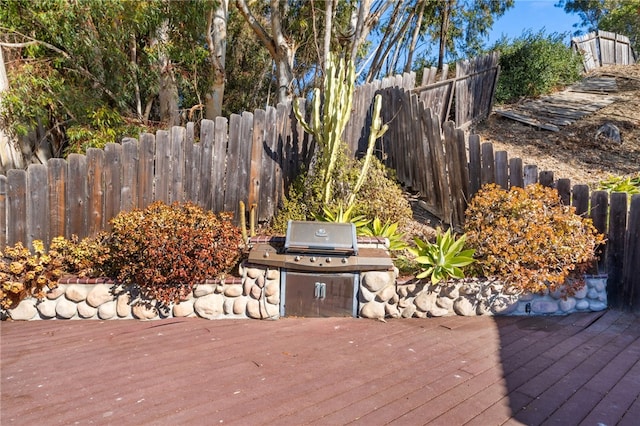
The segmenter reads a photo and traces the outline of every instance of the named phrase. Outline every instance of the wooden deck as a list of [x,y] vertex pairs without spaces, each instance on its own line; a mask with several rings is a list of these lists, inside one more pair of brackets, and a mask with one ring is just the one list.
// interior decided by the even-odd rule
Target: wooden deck
[[538,127],[545,130],[558,131],[563,127],[572,123],[614,102],[616,98],[610,94],[618,91],[615,78],[611,77],[590,77],[581,81],[560,92],[533,100],[529,100],[519,104],[502,108],[495,108],[494,112],[498,115]]
[[130,320],[112,321],[61,321],[3,322],[1,326],[1,425],[109,424],[124,425],[236,424],[241,425],[340,425],[344,424],[451,425],[551,424],[570,425],[637,425],[640,418],[640,318],[633,314],[610,311],[557,317],[455,317],[378,321],[348,318],[284,318],[276,321],[177,319],[146,322]]

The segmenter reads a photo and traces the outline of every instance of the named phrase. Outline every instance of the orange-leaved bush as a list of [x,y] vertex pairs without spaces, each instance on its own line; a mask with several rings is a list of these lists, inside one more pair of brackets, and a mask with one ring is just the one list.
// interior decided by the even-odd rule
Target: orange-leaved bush
[[[494,184],[483,187],[474,197],[467,208],[465,227],[468,246],[475,248],[476,268],[481,276],[498,276],[508,285],[522,292],[543,293],[547,291],[563,291],[565,295],[571,295],[583,285],[582,275],[597,261],[596,248],[605,241],[603,236],[597,232],[590,219],[577,215],[573,207],[563,205],[556,190],[536,184],[521,188],[515,187],[507,191]],[[574,276],[577,280],[566,280]]]
[[196,283],[201,283],[208,278],[218,278],[231,271],[240,258],[243,243],[240,229],[232,223],[230,214],[206,211],[191,203],[168,205],[157,201],[143,210],[138,209],[128,212],[122,212],[112,220],[112,230],[103,237],[102,245],[109,253],[97,267],[104,274],[116,279],[124,284],[133,284],[140,288],[142,296],[167,304],[186,299]]

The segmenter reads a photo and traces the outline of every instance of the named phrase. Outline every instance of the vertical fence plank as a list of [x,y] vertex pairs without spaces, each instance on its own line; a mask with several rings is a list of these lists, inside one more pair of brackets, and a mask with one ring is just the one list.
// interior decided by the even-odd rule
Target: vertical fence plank
[[504,189],[509,190],[508,166],[508,155],[506,151],[497,151],[495,154],[495,182]]
[[227,184],[225,187],[225,176],[229,167],[227,163],[227,154],[229,135],[228,121],[226,117],[216,117],[214,132],[212,136],[213,149],[212,154],[212,167],[211,180],[213,185],[212,188],[217,188],[213,193],[211,199],[213,210],[218,211],[224,210],[224,202],[225,192],[229,190],[235,190],[235,188],[230,188]]
[[111,227],[110,222],[120,211],[121,201],[122,165],[122,145],[113,143],[105,145],[105,173],[104,177],[105,197],[105,221],[108,230]]
[[621,306],[623,302],[623,271],[625,255],[625,240],[627,216],[627,193],[615,192],[610,194],[609,230],[607,238],[607,270],[608,274],[607,289],[608,301],[610,306],[617,308]]
[[2,250],[6,247],[7,241],[7,184],[7,177],[4,175],[0,175],[0,250]]
[[262,159],[265,142],[265,134],[266,110],[258,109],[254,111],[251,148],[249,152],[249,166],[248,175],[249,183],[247,203],[248,209],[255,205],[257,208],[256,213],[258,213],[262,207],[260,201],[260,193],[262,189],[262,178],[261,174],[262,164]]
[[[609,205],[609,197],[607,191],[593,191],[591,194],[590,210],[589,215],[591,218],[595,227],[599,233],[606,235],[607,233],[607,224]],[[598,248],[596,253],[599,258],[598,265],[598,271],[604,272],[606,269],[606,244],[605,244]]]
[[90,236],[94,235],[103,230],[105,226],[104,221],[104,166],[105,155],[103,150],[99,149],[89,148],[87,153],[88,198],[87,231]]
[[52,158],[47,161],[47,166],[49,194],[49,230],[51,238],[66,236],[66,196],[67,174],[67,164],[65,160],[58,158]]
[[265,138],[264,151],[262,156],[261,175],[262,184],[260,194],[260,203],[261,207],[259,217],[259,221],[268,221],[274,216],[278,200],[277,196],[278,192],[277,188],[281,185],[280,182],[282,178],[281,161],[278,150],[276,128],[276,109],[272,107],[267,107],[265,125]]
[[542,186],[549,187],[553,187],[554,183],[554,175],[553,171],[541,171],[539,174],[539,182]]
[[220,210],[213,203],[212,198],[216,193],[220,192],[224,193],[224,188],[221,182],[217,182],[213,177],[212,173],[215,173],[215,169],[217,165],[212,163],[214,155],[214,144],[215,122],[211,120],[204,120],[201,122],[200,135],[200,167],[199,200],[199,205],[206,209]]
[[561,199],[562,203],[566,206],[571,205],[571,183],[570,179],[566,179],[560,178],[557,183],[557,190]]
[[522,159],[518,158],[511,158],[509,161],[509,181],[511,186],[515,186],[521,188],[525,186],[524,182],[523,173],[523,164]]
[[8,224],[7,241],[7,246],[12,246],[18,242],[26,243],[27,239],[27,209],[26,205],[27,183],[27,174],[25,170],[13,169],[7,170],[7,202],[8,206],[7,219]]
[[625,239],[623,278],[623,292],[625,303],[624,308],[636,312],[640,312],[640,274],[638,270],[640,263],[640,193],[632,196],[630,205],[626,236]]
[[87,236],[87,223],[86,219],[87,215],[88,194],[87,185],[87,163],[85,155],[76,154],[72,154],[67,157],[68,167],[67,206],[66,213],[69,217],[68,222],[68,228],[66,237],[69,238],[74,235],[81,239]]
[[169,132],[162,130],[156,131],[155,162],[156,160],[154,175],[154,200],[166,203],[170,202],[171,160],[171,145],[169,136]]
[[589,189],[587,185],[575,185],[572,190],[572,206],[575,207],[576,214],[584,216],[588,213],[589,199]]
[[525,187],[529,185],[534,184],[538,182],[538,169],[537,165],[525,165],[524,167],[524,171],[523,176],[524,174],[523,182]]
[[195,137],[195,125],[192,121],[186,124],[185,134],[185,138],[183,142],[184,162],[184,186],[185,200],[188,201],[195,202],[197,198],[195,194],[197,194],[194,189],[195,176],[199,173],[194,164],[193,149]]
[[[235,201],[231,203],[231,207],[229,211],[233,211],[236,222],[239,218],[239,200],[248,200],[249,184],[249,172],[251,159],[250,155],[252,147],[253,137],[253,123],[254,117],[253,113],[243,111],[241,123],[241,136],[238,157],[238,168],[237,187],[237,197]],[[231,199],[236,198],[231,196]]]
[[47,169],[46,165],[38,164],[31,164],[27,170],[27,195],[26,199],[27,203],[26,207],[27,215],[27,239],[26,244],[31,249],[33,248],[32,243],[35,240],[41,240],[47,248],[50,242],[48,212],[49,214],[49,202],[47,179]]
[[171,178],[170,201],[180,203],[184,201],[184,157],[183,144],[186,137],[186,128],[178,126],[173,126],[170,133],[171,141]]
[[[138,140],[130,138],[125,138],[122,143],[123,149],[122,165],[123,165],[121,196],[121,210],[126,211],[130,211],[138,206],[138,174],[137,172],[139,164],[138,145]],[[166,179],[170,178],[168,174],[165,178]]]
[[224,195],[224,211],[235,211],[238,203],[241,199],[238,193],[240,182],[239,183],[240,151],[240,144],[242,143],[241,134],[242,119],[240,115],[234,114],[230,115],[229,130],[229,135],[227,161],[226,186],[227,190]]
[[471,134],[469,137],[469,166],[470,188],[470,192],[472,196],[477,193],[481,186],[481,145],[480,136],[476,134]]
[[495,183],[495,162],[494,157],[493,146],[491,142],[486,142],[481,145],[482,162],[481,160],[481,181],[482,185],[491,183]]
[[138,207],[144,209],[153,202],[154,197],[153,193],[154,171],[155,143],[155,135],[148,133],[144,133],[140,135],[139,144],[139,161],[137,177],[138,183]]
[[202,143],[194,143],[191,150],[191,154],[193,159],[193,166],[195,169],[192,179],[192,195],[190,199],[192,202],[202,207],[202,203],[200,199],[200,193],[201,177],[204,175],[199,166],[201,162],[202,158]]

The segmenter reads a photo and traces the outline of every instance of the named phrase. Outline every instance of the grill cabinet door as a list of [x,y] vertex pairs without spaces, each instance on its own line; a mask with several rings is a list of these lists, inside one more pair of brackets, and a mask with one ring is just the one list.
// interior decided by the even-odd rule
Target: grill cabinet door
[[294,272],[286,272],[283,276],[283,306],[280,313],[284,316],[323,317],[356,316],[356,310],[357,274],[350,273],[330,274],[325,274]]

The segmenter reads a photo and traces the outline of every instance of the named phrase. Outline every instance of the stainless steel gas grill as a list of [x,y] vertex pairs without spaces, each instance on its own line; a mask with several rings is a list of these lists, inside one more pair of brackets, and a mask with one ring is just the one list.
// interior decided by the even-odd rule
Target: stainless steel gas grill
[[289,221],[284,246],[272,242],[255,244],[249,254],[248,263],[281,269],[280,316],[324,317],[333,316],[357,316],[359,280],[361,271],[390,270],[394,266],[387,250],[383,248],[358,247],[355,225],[348,223]]

